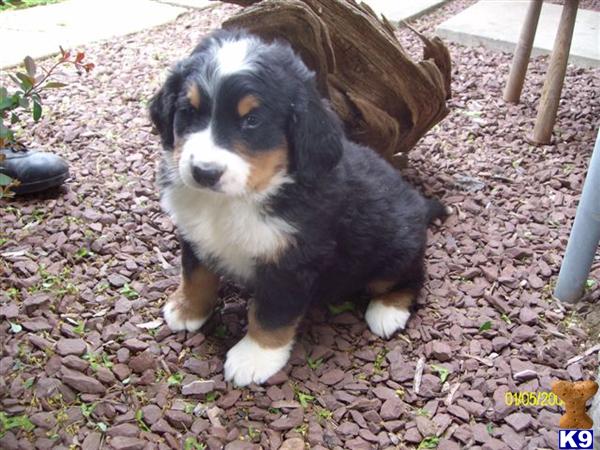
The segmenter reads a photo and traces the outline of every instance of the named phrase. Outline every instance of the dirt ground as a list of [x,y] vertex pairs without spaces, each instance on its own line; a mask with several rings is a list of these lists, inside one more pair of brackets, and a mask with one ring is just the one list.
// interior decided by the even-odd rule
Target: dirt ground
[[[457,212],[441,226],[431,228],[427,260],[429,277],[419,301],[420,308],[404,332],[385,342],[370,333],[363,319],[364,304],[355,309],[313,310],[305,321],[289,365],[265,385],[236,389],[222,380],[225,351],[244,335],[246,302],[232,285],[223,288],[221,306],[202,332],[171,334],[161,320],[160,307],[178,283],[178,246],[170,220],[160,211],[154,179],[160,146],[147,118],[147,101],[160,84],[169,65],[189,52],[199,39],[237,9],[231,6],[218,6],[206,12],[189,12],[170,25],[85,47],[86,59],[98,65],[88,77],[65,76],[74,83],[65,91],[54,91],[44,104],[48,113],[36,127],[32,145],[62,154],[70,163],[72,179],[60,192],[4,201],[0,206],[0,447],[4,449],[141,448],[233,449],[275,448],[352,449],[419,448],[525,449],[556,448],[559,406],[515,406],[519,392],[547,392],[555,379],[578,380],[591,378],[598,365],[596,352],[583,353],[598,343],[599,259],[595,260],[584,300],[573,306],[560,304],[551,296],[598,128],[600,113],[599,69],[568,68],[552,146],[533,147],[525,138],[532,130],[548,57],[532,60],[520,105],[506,105],[501,96],[512,55],[449,44],[454,66],[450,114],[411,151],[405,176],[429,195],[437,195]],[[455,0],[412,24],[430,34],[437,24],[471,4],[471,0]],[[419,42],[406,28],[397,32],[407,50],[419,56]]]

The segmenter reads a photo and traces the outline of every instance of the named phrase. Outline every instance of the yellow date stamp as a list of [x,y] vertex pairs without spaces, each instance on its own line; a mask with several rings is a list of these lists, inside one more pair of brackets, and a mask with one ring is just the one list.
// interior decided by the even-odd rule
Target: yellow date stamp
[[515,392],[507,391],[505,394],[505,402],[507,406],[527,407],[530,406],[536,407],[555,406],[564,406],[564,401],[559,398],[554,392],[540,391],[523,391]]

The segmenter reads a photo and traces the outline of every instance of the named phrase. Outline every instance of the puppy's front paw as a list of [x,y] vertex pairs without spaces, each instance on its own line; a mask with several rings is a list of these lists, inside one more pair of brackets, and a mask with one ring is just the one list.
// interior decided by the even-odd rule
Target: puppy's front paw
[[407,309],[394,306],[386,305],[379,300],[374,299],[370,302],[365,315],[365,319],[371,331],[378,336],[382,338],[389,338],[397,331],[405,328],[407,322],[410,317],[410,313]]
[[280,348],[265,348],[261,346],[249,336],[247,335],[228,351],[225,364],[224,363],[225,379],[240,387],[253,383],[261,384],[284,367],[289,358],[293,343],[292,341]]
[[192,311],[184,305],[179,295],[176,292],[168,301],[163,308],[163,315],[168,326],[173,332],[184,331],[197,331],[206,321],[208,317],[201,317],[199,314]]

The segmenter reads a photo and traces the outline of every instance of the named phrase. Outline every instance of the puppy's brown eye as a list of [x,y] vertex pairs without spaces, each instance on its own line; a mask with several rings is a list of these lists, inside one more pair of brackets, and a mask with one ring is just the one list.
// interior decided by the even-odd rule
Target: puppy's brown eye
[[248,113],[242,120],[242,128],[247,129],[252,129],[256,128],[260,125],[260,121],[257,115],[252,113]]

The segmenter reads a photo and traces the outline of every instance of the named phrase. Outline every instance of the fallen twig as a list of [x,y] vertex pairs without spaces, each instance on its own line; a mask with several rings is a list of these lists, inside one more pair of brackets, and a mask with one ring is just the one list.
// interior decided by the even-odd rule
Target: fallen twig
[[414,380],[414,393],[419,394],[423,370],[425,365],[425,357],[421,356],[418,361],[416,366]]

